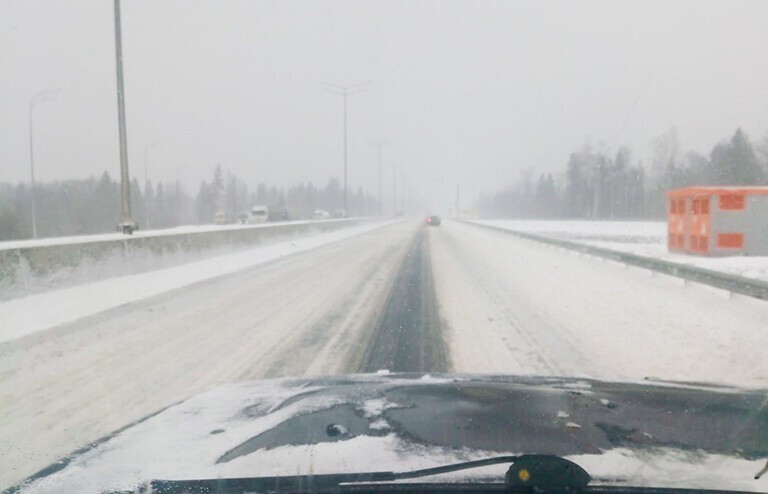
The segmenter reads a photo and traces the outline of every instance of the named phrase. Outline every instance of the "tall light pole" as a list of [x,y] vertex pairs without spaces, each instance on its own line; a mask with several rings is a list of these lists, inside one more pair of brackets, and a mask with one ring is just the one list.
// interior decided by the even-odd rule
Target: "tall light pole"
[[120,149],[122,216],[121,221],[118,225],[118,230],[126,234],[131,234],[139,227],[132,218],[130,191],[130,182],[128,166],[127,145],[125,114],[125,105],[123,75],[121,31],[120,6],[120,0],[114,0],[116,65],[119,133]]
[[61,90],[57,89],[42,91],[36,93],[31,97],[29,105],[29,135],[30,157],[30,170],[31,192],[32,222],[32,232],[33,238],[37,238],[36,198],[35,190],[36,188],[35,180],[34,161],[33,126],[33,110],[41,102],[54,100],[56,95]]
[[148,173],[148,154],[151,149],[155,149],[159,146],[160,142],[158,141],[152,141],[154,142],[147,143],[144,148],[144,174],[145,184],[144,188],[145,204],[145,228],[148,229],[150,228],[150,214],[149,209],[150,207],[148,193],[149,182]]
[[325,86],[327,91],[337,95],[342,96],[343,102],[343,158],[344,168],[343,172],[344,184],[343,199],[344,217],[348,216],[349,212],[348,207],[348,161],[347,130],[347,98],[349,96],[363,92],[369,89],[370,82],[365,82],[350,86],[343,86],[324,82],[320,83]]

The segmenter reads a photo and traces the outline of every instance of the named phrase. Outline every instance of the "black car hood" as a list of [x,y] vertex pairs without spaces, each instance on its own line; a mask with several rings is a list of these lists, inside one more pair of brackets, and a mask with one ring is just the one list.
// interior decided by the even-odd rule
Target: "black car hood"
[[[588,469],[597,482],[766,491],[768,481],[752,479],[768,455],[768,416],[765,392],[691,384],[612,382],[582,379],[489,376],[380,374],[308,379],[279,379],[227,385],[191,398],[110,437],[35,476],[21,488],[22,492],[96,492],[128,489],[145,480],[264,476],[413,469],[501,454],[539,453],[566,456]],[[461,477],[503,475],[503,467],[461,473]]]

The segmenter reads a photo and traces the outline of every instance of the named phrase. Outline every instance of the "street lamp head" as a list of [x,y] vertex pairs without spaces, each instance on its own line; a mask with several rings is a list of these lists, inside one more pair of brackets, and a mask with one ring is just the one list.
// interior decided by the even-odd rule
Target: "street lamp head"
[[320,81],[320,85],[324,86],[326,91],[335,94],[343,96],[348,95],[357,94],[369,90],[372,83],[369,81],[352,85],[341,85],[329,83],[324,81]]
[[40,91],[34,94],[30,99],[30,108],[33,108],[42,102],[55,100],[58,94],[61,90],[59,87],[54,89]]

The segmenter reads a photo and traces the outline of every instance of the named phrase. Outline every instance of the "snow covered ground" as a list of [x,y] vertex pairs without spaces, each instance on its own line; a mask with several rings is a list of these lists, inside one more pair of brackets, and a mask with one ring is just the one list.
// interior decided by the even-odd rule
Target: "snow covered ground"
[[646,377],[683,381],[706,381],[756,387],[768,387],[768,364],[761,349],[768,345],[765,322],[768,317],[768,302],[727,292],[590,256],[468,224],[446,221],[441,228],[429,231],[437,299],[446,328],[452,367],[457,372],[488,372],[596,377],[606,379],[642,379]]
[[686,255],[668,252],[666,241],[666,222],[634,221],[574,221],[552,220],[479,220],[478,223],[510,230],[552,237],[620,251],[713,270],[759,280],[768,281],[768,257],[757,257],[737,256],[712,258]]

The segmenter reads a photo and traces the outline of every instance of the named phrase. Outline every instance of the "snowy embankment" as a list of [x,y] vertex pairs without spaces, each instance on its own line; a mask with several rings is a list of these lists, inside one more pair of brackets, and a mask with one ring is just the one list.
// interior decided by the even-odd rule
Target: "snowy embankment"
[[513,231],[550,237],[613,250],[711,270],[758,280],[768,281],[768,257],[757,256],[703,257],[678,254],[669,252],[666,245],[666,221],[573,221],[551,220],[479,220],[474,222],[480,224]]
[[140,274],[111,278],[104,280],[27,296],[0,303],[0,343],[19,338],[35,332],[51,328],[136,301],[206,280],[275,260],[279,258],[343,240],[393,222],[378,222],[373,224],[357,226],[255,248],[249,250]]

